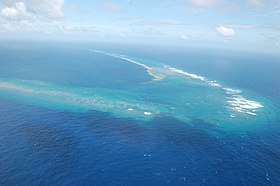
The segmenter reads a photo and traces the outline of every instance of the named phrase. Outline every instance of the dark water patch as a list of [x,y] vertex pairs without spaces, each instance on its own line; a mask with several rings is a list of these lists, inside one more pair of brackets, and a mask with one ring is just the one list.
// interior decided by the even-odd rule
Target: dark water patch
[[62,131],[54,127],[47,126],[46,124],[35,124],[25,123],[23,128],[21,130],[25,135],[30,150],[42,152],[50,155],[50,157],[54,158],[54,163],[57,165],[61,164],[63,167],[73,164],[68,162],[73,161],[74,157],[77,153],[76,149],[78,145],[78,141],[65,131]]
[[270,140],[272,137],[267,136],[260,133],[256,134],[249,133],[240,135],[236,134],[228,135],[223,141],[223,147],[226,151],[230,153],[225,156],[222,152],[219,157],[219,161],[213,162],[210,166],[219,170],[217,171],[222,174],[223,177],[230,174],[229,179],[226,180],[226,183],[232,185],[236,183],[249,183],[253,183],[257,185],[277,185],[279,182],[279,167],[280,169],[279,160],[279,143],[274,143],[272,140],[268,145],[266,138],[269,137]]
[[[280,169],[279,161],[280,153],[279,122],[274,120],[273,128],[268,127],[263,131],[240,131],[239,129],[221,132],[215,124],[223,121],[208,119],[191,118],[189,124],[167,116],[159,116],[149,121],[137,121],[127,118],[116,118],[109,113],[90,111],[86,113],[70,112],[20,104],[0,97],[0,185],[279,185]],[[1,76],[28,79],[36,79],[53,82],[69,86],[96,86],[112,88],[124,88],[133,87],[150,78],[145,70],[125,63],[121,61],[101,56],[97,57],[86,51],[68,49],[65,45],[61,47],[44,46],[35,50],[33,46],[29,47],[25,44],[8,50],[1,50],[0,55],[3,59],[0,71]],[[167,58],[162,61],[162,51],[159,51],[157,59],[178,68],[234,85],[254,90],[261,89],[265,92],[269,91],[278,99],[279,79],[272,78],[266,79],[263,75],[267,77],[279,77],[278,68],[270,72],[271,65],[264,69],[265,73],[261,76],[263,69],[261,64],[258,68],[245,65],[230,62],[223,62],[229,69],[224,71],[216,62],[216,56],[201,55],[201,51],[188,57],[179,52],[172,55],[166,53]],[[162,84],[155,86],[144,85],[149,87],[144,90],[145,96],[140,98],[149,102],[155,102],[168,103],[175,91],[181,94],[185,91],[202,91],[193,85],[188,89],[180,84],[176,90]],[[117,47],[120,53],[126,54],[128,48]],[[156,93],[161,97],[150,96]],[[143,55],[139,49],[139,57]],[[248,73],[248,69],[252,69],[252,73]],[[61,51],[55,51],[58,47]],[[148,53],[154,53],[149,49]],[[113,72],[109,74],[111,67]],[[169,95],[165,97],[159,94]]]
[[0,103],[0,124],[1,128],[0,133],[0,163],[2,168],[0,170],[0,185],[47,185],[55,183],[62,180],[75,172],[76,167],[79,163],[79,140],[71,134],[67,128],[64,128],[63,124],[67,120],[61,120],[66,114],[58,111],[39,108],[38,107],[12,103],[12,102],[2,100]]
[[97,136],[103,136],[101,137],[107,136],[118,135],[121,139],[122,137],[121,136],[128,138],[132,140],[140,141],[145,138],[148,132],[148,129],[144,126],[148,124],[148,122],[143,121],[139,121],[129,118],[116,118],[109,114],[104,113],[95,111],[90,111],[90,117],[88,112],[86,119],[87,126],[92,133]]
[[42,124],[35,124],[27,122],[23,122],[18,128],[13,129],[13,131],[8,131],[10,138],[9,144],[14,146],[12,147],[4,147],[10,151],[7,154],[5,164],[6,170],[1,175],[5,178],[3,182],[5,184],[11,182],[17,185],[20,183],[24,185],[34,184],[36,185],[47,184],[45,185],[53,184],[67,178],[75,172],[76,168],[79,164],[79,151],[78,147],[79,143],[73,136],[65,131],[61,131],[61,129],[50,126],[46,123]]
[[[150,121],[138,121],[128,118],[124,119],[114,118],[111,114],[95,111],[90,111],[86,113],[74,113],[63,111],[45,109],[37,107],[10,103],[2,101],[0,108],[1,112],[0,123],[1,127],[0,134],[6,138],[0,140],[0,165],[6,169],[0,169],[1,185],[16,185],[20,183],[27,185],[57,185],[61,184],[100,185],[234,185],[268,184],[277,185],[279,172],[278,160],[279,154],[279,133],[274,131],[239,133],[238,131],[224,132],[219,131],[215,126],[206,121],[195,118],[188,124],[171,117],[164,116],[156,118]],[[213,131],[219,136],[213,135]]]
[[[205,122],[199,124],[204,125],[205,125],[205,129],[201,129],[197,124],[201,120],[194,120],[195,122],[190,124],[188,123],[182,122],[174,118],[168,117],[169,118],[165,117],[162,118],[158,118],[153,121],[156,125],[154,129],[155,135],[156,136],[162,140],[157,140],[159,141],[164,140],[166,145],[167,144],[172,144],[172,146],[188,146],[199,147],[201,146],[206,148],[210,151],[212,150],[211,146],[219,142],[219,139],[212,135],[207,132],[207,125],[212,125]],[[209,143],[210,140],[213,143]]]

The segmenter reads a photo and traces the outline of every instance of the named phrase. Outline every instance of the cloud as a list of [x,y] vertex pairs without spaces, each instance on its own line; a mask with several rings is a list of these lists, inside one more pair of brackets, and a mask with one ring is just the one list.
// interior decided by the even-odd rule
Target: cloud
[[201,9],[208,9],[218,11],[216,10],[223,11],[235,11],[246,10],[248,7],[248,6],[244,6],[244,2],[248,4],[250,9],[251,8],[260,8],[258,9],[267,8],[274,8],[279,9],[280,1],[280,0],[243,0],[245,1],[243,2],[234,1],[230,0],[188,0],[193,7]]
[[187,41],[188,39],[186,35],[185,34],[181,34],[180,37],[181,39]]
[[76,4],[72,4],[70,7],[70,10],[73,12],[78,12],[79,9],[77,5]]
[[10,20],[16,20],[33,19],[34,17],[31,13],[27,12],[26,7],[24,2],[17,2],[14,7],[6,7],[1,10],[1,14],[5,19]]
[[265,0],[247,0],[249,4],[259,7],[264,6],[266,2]]
[[40,0],[42,1],[34,0],[22,0],[21,2],[17,2],[17,0],[0,0],[0,32],[13,33],[43,33],[47,34],[62,33],[71,33],[76,34],[80,33],[95,34],[99,31],[95,26],[76,23],[65,22],[62,18],[64,17],[63,9],[64,7],[64,0]]
[[3,9],[2,8],[1,14],[6,18],[13,18],[17,16],[18,15],[18,11],[17,8],[11,8],[7,7]]
[[125,31],[121,31],[120,34],[122,37],[127,36],[132,36],[149,37],[161,37],[165,36],[165,33],[159,30],[155,29],[151,27],[146,27],[148,28],[131,28],[131,30]]
[[137,29],[132,29],[132,32],[137,35],[152,36],[161,36],[165,35],[164,33],[159,30],[157,30],[151,27],[147,27],[149,28],[139,29],[141,30]]
[[17,0],[0,0],[0,4],[4,5],[4,7],[2,10],[7,17],[7,15],[11,16],[15,16],[17,14],[16,12],[24,11],[34,17],[46,18],[51,20],[55,20],[60,19],[64,16],[63,10],[64,4],[64,0],[39,0],[41,1],[35,0],[21,0],[20,2]]
[[216,29],[217,33],[221,35],[221,36],[230,37],[234,37],[236,35],[235,31],[231,28],[224,26],[218,26],[220,27],[216,27]]
[[106,5],[105,3],[104,9],[109,12],[116,13],[124,12],[126,10],[124,8],[116,4],[112,3],[107,3]]
[[277,46],[275,47],[280,47],[280,35],[278,34],[268,34],[264,33],[262,34],[263,40],[263,42],[268,45]]
[[60,20],[64,17],[63,9],[64,5],[64,0],[40,0],[42,1],[34,0],[23,0],[19,2],[16,0],[0,0],[0,23],[1,27],[0,30],[3,32],[41,32],[45,33],[45,31],[50,32],[57,29],[54,23]]
[[58,27],[61,32],[64,33],[70,34],[71,33],[98,33],[99,31],[95,26],[91,25],[75,24],[66,24],[62,25],[59,25]]
[[45,0],[44,2],[45,6],[44,4],[42,8],[45,9],[49,17],[53,19],[58,19],[63,17],[64,15],[63,10],[64,4],[64,0]]
[[191,4],[196,7],[201,8],[209,8],[214,6],[218,4],[220,0],[190,0]]

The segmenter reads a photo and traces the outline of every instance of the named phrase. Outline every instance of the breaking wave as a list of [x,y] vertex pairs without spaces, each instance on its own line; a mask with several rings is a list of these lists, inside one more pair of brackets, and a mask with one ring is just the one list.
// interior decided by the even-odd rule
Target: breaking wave
[[139,62],[124,55],[117,54],[113,53],[104,52],[104,51],[89,49],[93,52],[102,54],[121,59],[131,63],[135,64],[144,68],[147,70],[148,74],[154,78],[153,80],[158,81],[162,80],[171,73],[174,73],[182,75],[186,77],[201,81],[207,84],[212,87],[215,87],[220,88],[225,91],[225,93],[229,95],[228,98],[227,104],[230,109],[237,112],[252,115],[257,115],[256,112],[257,109],[264,107],[261,103],[247,99],[243,96],[241,95],[242,91],[224,86],[214,80],[210,80],[202,76],[195,74],[186,72],[180,69],[175,68],[167,65],[163,65],[163,69],[157,69],[155,68]]
[[90,50],[93,52],[115,57],[142,67],[146,69],[150,76],[152,76],[154,81],[154,86],[157,86],[156,82],[163,81],[164,88],[169,91],[181,86],[181,84],[176,82],[167,80],[170,75],[170,77],[179,76],[185,82],[189,83],[185,78],[190,78],[202,82],[214,91],[215,97],[221,96],[221,107],[216,107],[216,100],[209,100],[209,103],[213,104],[211,110],[204,109],[208,103],[206,93],[202,92],[200,97],[195,94],[178,94],[174,93],[172,99],[168,99],[171,95],[158,92],[154,92],[150,99],[146,99],[145,95],[151,86],[136,87],[136,89],[128,90],[115,90],[98,88],[66,87],[57,85],[46,82],[30,80],[6,79],[0,79],[0,94],[10,95],[14,95],[13,98],[23,96],[27,99],[21,99],[19,100],[34,103],[35,98],[41,102],[36,104],[48,104],[52,106],[66,109],[85,110],[96,110],[104,112],[109,112],[118,116],[146,119],[152,118],[156,116],[166,114],[187,122],[192,117],[214,117],[215,113],[222,113],[237,116],[237,114],[256,116],[259,109],[264,107],[261,103],[248,99],[244,96],[242,91],[225,86],[214,80],[210,80],[205,77],[168,66],[154,67],[144,64],[126,56],[97,50]]
[[202,76],[186,72],[182,70],[167,66],[165,66],[165,68],[171,71],[194,79],[199,80],[206,83],[211,86],[216,87],[218,87],[225,91],[229,96],[228,99],[227,104],[230,109],[237,112],[256,116],[257,114],[257,109],[265,107],[261,104],[261,103],[247,99],[243,96],[241,95],[242,91],[239,90],[226,87],[213,80],[209,80],[206,78]]
[[147,73],[151,76],[152,76],[154,81],[159,81],[163,79],[164,79],[165,76],[161,74],[158,74],[154,72],[155,70],[156,69],[149,66],[132,59],[131,59],[126,56],[113,53],[104,52],[104,51],[90,49],[90,51],[97,53],[103,54],[109,56],[121,59],[126,61],[137,65],[142,67],[146,69]]

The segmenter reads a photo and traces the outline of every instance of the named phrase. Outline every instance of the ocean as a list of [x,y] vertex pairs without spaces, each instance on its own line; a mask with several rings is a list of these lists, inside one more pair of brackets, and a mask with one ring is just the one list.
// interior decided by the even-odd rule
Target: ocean
[[263,53],[199,48],[148,46],[137,44],[96,43],[45,41],[2,41],[0,47],[0,185],[235,185],[280,185],[280,71],[279,55]]

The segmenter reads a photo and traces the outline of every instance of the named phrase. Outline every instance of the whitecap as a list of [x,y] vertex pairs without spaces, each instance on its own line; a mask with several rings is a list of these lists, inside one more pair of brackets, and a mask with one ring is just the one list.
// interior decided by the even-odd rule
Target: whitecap
[[150,112],[144,112],[144,116],[145,115],[149,116],[153,114]]
[[119,55],[119,54],[103,52],[104,51],[90,49],[90,51],[97,53],[99,53],[109,56],[121,59],[134,64],[142,67],[146,69],[147,73],[155,79],[152,80],[159,81],[165,78],[165,76],[162,76],[164,75],[154,73],[154,68],[147,65],[139,62],[128,57],[124,55]]
[[264,107],[262,104],[256,101],[249,100],[240,95],[235,96],[228,99],[231,99],[227,101],[228,104],[230,108],[238,112],[247,114],[252,115],[257,115],[256,110],[256,109],[260,109],[260,108]]
[[207,81],[207,82],[210,86],[217,87],[221,87],[223,85],[221,85],[215,81]]
[[251,112],[246,112],[246,113],[251,115],[256,116],[258,114]]
[[186,72],[182,70],[171,67],[167,65],[164,65],[164,69],[165,68],[171,71],[179,74],[184,75],[188,77],[202,81],[210,85],[210,86],[217,87],[221,87],[223,86],[216,81],[214,80],[209,80],[204,77],[199,75]]
[[191,78],[196,79],[203,81],[206,81],[206,78],[205,77],[194,74],[189,73],[182,70],[171,67],[168,68],[168,69],[173,72],[181,74],[187,76]]
[[226,93],[231,95],[234,94],[240,94],[243,92],[239,90],[226,87],[224,88],[223,88],[226,92]]

